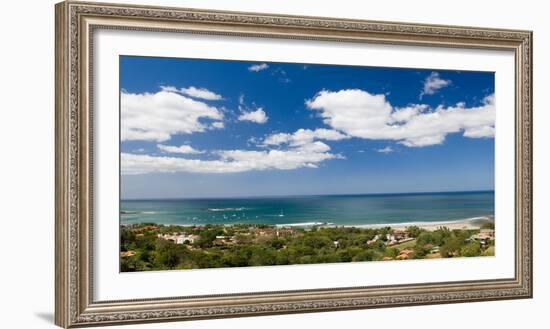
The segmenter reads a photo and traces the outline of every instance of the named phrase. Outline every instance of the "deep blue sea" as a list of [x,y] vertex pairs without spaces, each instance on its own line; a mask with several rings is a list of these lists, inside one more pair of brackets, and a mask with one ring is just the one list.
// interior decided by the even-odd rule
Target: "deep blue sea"
[[120,205],[121,215],[121,224],[129,224],[147,222],[162,224],[195,225],[216,224],[232,224],[239,223],[281,225],[291,224],[326,223],[338,225],[385,224],[450,221],[494,215],[494,191],[483,192],[456,192],[391,194],[300,196],[241,198],[209,199],[130,200],[122,200]]

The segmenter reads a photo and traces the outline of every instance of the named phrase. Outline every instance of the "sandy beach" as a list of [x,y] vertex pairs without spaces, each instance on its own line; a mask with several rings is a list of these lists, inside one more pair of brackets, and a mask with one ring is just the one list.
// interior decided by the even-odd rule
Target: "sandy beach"
[[446,227],[450,229],[479,229],[483,224],[488,223],[494,223],[494,217],[490,217],[478,217],[461,220],[453,221],[427,222],[411,222],[407,223],[387,224],[379,224],[357,225],[345,225],[350,227],[365,228],[371,228],[390,227],[399,230],[403,230],[410,226],[417,226],[421,228],[425,229],[429,231],[434,231],[441,227]]

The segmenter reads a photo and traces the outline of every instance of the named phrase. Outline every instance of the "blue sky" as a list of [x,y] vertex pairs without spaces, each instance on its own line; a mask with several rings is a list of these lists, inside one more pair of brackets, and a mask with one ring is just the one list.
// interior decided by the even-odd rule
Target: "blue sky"
[[225,197],[268,195],[336,194],[482,190],[491,190],[494,186],[494,124],[495,120],[494,73],[304,64],[137,57],[121,56],[120,62],[121,106],[121,198],[170,198]]

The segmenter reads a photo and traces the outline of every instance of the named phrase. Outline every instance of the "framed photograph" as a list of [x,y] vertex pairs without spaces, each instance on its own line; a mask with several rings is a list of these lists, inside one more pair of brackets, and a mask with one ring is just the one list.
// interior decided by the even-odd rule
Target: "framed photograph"
[[66,1],[56,5],[56,325],[67,327],[357,309],[522,298],[532,297],[532,32],[526,31],[183,9]]

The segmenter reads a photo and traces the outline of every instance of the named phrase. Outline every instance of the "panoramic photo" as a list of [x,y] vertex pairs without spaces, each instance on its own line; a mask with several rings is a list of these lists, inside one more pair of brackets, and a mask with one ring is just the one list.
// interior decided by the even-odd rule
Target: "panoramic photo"
[[442,258],[495,256],[494,178],[495,132],[495,76],[493,72],[459,71],[413,68],[402,68],[148,57],[120,56],[120,271],[125,272],[378,261],[436,260]]

